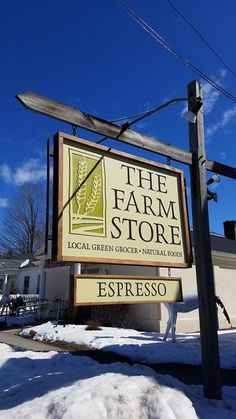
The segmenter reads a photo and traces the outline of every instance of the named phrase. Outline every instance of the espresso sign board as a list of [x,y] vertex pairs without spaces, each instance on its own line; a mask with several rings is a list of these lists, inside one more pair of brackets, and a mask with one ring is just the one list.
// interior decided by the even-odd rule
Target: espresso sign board
[[102,263],[178,267],[191,267],[191,253],[183,174],[181,170],[176,169],[121,152],[65,134],[60,133],[55,136],[54,149],[54,199],[53,254],[55,260],[62,261]]
[[93,276],[81,275],[74,278],[74,305],[124,304],[141,303],[149,303],[172,302],[182,301],[182,292],[181,279],[172,277],[171,278],[149,277],[136,277],[128,276],[124,277],[116,276]]

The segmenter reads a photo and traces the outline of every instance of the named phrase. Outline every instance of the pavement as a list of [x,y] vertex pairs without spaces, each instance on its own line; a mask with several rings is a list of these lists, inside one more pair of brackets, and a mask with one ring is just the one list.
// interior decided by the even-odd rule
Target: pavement
[[0,342],[3,343],[7,344],[14,347],[25,350],[30,350],[38,352],[43,352],[54,351],[65,352],[65,349],[62,349],[57,346],[37,341],[23,337],[19,336],[18,333],[19,333],[21,329],[8,329],[6,330],[0,331]]

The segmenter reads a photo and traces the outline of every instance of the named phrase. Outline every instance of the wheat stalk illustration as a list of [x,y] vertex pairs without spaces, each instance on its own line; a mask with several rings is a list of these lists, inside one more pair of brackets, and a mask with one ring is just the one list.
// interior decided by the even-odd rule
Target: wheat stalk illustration
[[85,204],[85,211],[84,215],[88,215],[89,214],[95,209],[97,202],[99,198],[101,187],[101,176],[95,174],[93,178],[91,188],[91,192]]
[[85,158],[83,158],[78,161],[77,167],[76,184],[76,191],[75,198],[77,205],[77,214],[79,214],[81,207],[85,202],[86,198],[86,182],[83,183],[87,175],[87,162]]

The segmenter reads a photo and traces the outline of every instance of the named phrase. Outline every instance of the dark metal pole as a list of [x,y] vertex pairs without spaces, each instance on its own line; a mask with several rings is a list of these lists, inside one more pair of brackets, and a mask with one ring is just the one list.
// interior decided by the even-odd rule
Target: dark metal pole
[[47,143],[47,164],[46,183],[46,212],[45,231],[45,255],[47,255],[48,251],[48,239],[49,231],[48,233],[49,225],[49,205],[50,187],[50,141],[48,138]]
[[[207,192],[206,165],[206,156],[204,138],[204,131],[203,112],[202,109],[196,113],[196,124],[189,123],[189,136],[190,148],[193,158],[192,165],[190,166],[191,176],[192,211],[193,219],[194,241],[196,271],[198,292],[201,342],[202,362],[202,372],[204,391],[204,396],[213,399],[222,399],[220,372],[220,364],[218,340],[217,331],[218,327],[214,280],[214,274],[212,261],[210,237]],[[188,95],[191,97],[201,96],[201,86],[197,81],[193,81],[188,86]],[[189,110],[194,110],[194,104],[189,101]]]

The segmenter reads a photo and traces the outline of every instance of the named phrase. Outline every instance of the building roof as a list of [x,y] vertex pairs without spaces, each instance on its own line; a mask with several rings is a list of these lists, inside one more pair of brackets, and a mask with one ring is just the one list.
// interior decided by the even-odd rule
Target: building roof
[[[233,240],[229,239],[222,235],[216,233],[212,233],[210,234],[211,248],[212,252],[219,252],[224,253],[229,255],[231,254],[235,254],[236,256],[236,240]],[[191,232],[191,242],[194,249],[194,234],[192,230]]]
[[227,238],[223,236],[217,235],[211,235],[211,246],[212,250],[228,253],[231,253],[236,254],[236,240],[232,240]]
[[27,257],[22,255],[20,256],[16,256],[9,258],[4,257],[0,256],[0,273],[1,275],[7,273],[9,273],[9,271],[17,271],[22,263],[26,258]]

